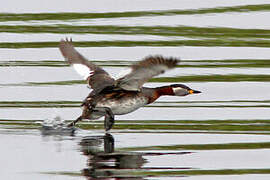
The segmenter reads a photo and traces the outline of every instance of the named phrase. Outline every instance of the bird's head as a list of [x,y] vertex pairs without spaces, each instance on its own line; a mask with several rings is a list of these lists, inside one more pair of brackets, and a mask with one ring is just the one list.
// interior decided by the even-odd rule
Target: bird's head
[[170,85],[172,89],[175,96],[184,96],[192,94],[197,94],[202,92],[200,91],[194,90],[185,85],[181,84],[172,84],[174,85]]

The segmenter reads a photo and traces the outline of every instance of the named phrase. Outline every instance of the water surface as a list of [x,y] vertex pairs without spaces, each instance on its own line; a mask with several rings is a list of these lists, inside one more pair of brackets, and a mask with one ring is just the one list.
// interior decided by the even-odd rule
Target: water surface
[[[188,1],[142,1],[138,0],[127,3],[121,0],[116,2],[106,1],[76,1],[76,3],[59,1],[42,4],[29,0],[14,9],[14,4],[23,3],[13,0],[0,7],[0,111],[1,157],[0,169],[2,179],[128,179],[204,179],[269,179],[270,121],[269,117],[270,97],[268,90],[270,86],[270,56],[269,49],[270,25],[268,21],[270,5],[267,1],[221,1],[215,2],[208,0],[202,3],[196,0]],[[69,131],[62,132],[41,128],[44,121],[53,123],[56,116],[67,122],[74,120],[81,114],[80,104],[90,91],[84,82],[64,60],[58,49],[58,44],[61,38],[72,37],[75,45],[80,52],[114,76],[131,64],[150,54],[156,54],[181,58],[181,62],[176,68],[150,80],[145,86],[155,87],[173,83],[183,83],[195,89],[202,90],[202,94],[185,97],[162,97],[156,102],[130,114],[116,117],[115,127],[107,134],[103,129],[103,120],[79,123],[75,132]]]

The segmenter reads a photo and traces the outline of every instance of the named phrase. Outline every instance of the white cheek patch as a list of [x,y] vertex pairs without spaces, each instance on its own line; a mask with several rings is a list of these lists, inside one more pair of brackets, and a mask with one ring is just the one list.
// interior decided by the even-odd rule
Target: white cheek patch
[[86,66],[82,64],[74,64],[72,65],[73,67],[79,75],[80,75],[85,79],[89,78],[88,77],[93,75],[94,73],[94,71],[92,71]]
[[174,94],[177,94],[178,92],[183,90],[183,88],[179,87],[174,87],[173,89],[172,87]]

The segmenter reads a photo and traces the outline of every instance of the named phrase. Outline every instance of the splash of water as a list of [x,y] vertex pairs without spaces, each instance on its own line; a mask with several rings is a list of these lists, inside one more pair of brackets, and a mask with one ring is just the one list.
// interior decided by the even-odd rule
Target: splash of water
[[61,119],[61,117],[59,116],[54,117],[56,118],[50,119],[45,119],[42,124],[42,127],[40,128],[42,135],[69,135],[73,136],[76,130],[76,128],[74,127],[67,127],[65,120]]

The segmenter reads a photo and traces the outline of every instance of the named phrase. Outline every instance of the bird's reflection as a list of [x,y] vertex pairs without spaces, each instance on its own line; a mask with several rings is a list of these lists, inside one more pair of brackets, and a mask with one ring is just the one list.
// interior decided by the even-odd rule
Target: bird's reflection
[[144,180],[140,177],[128,176],[126,171],[131,171],[135,169],[141,169],[146,161],[142,156],[143,155],[138,153],[124,152],[115,152],[114,147],[114,137],[108,133],[103,136],[88,136],[83,138],[79,144],[84,155],[88,157],[87,168],[83,169],[83,174],[86,178],[90,180],[95,179],[101,180],[112,179],[119,180],[117,179],[125,180],[129,179],[136,180]]

